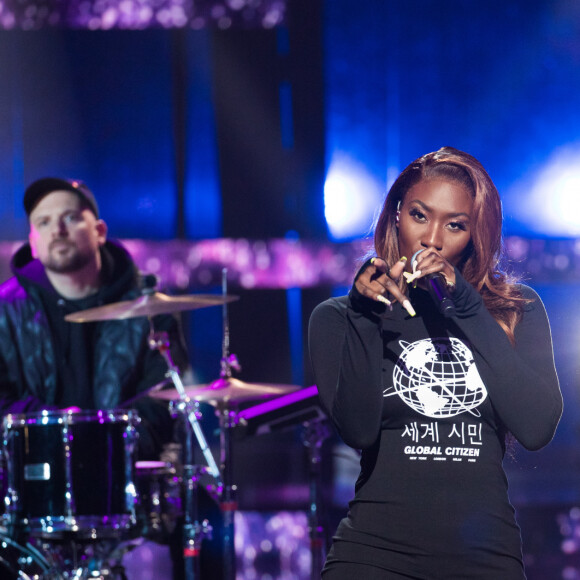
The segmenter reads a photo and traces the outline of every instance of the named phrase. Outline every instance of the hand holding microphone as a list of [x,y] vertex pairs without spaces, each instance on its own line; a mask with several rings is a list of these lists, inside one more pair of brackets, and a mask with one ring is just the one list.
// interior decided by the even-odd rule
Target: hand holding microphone
[[[404,271],[407,261],[404,257],[390,268],[382,258],[373,258],[367,262],[368,266],[360,271],[355,280],[355,286],[362,295],[382,303],[392,310],[392,301],[398,301],[407,311],[411,317],[415,316],[415,311],[408,298],[400,290],[398,284],[399,277],[404,276],[409,284],[418,278],[422,279],[427,290],[443,316],[450,317],[456,314],[455,307],[446,277],[441,271],[434,272],[423,275],[418,266],[416,257],[427,248],[416,251],[411,260],[413,272],[411,273]],[[445,261],[442,257],[431,250],[425,260],[433,266],[433,259],[428,259],[431,255],[441,261]],[[425,262],[426,270],[430,267]]]
[[437,306],[441,314],[446,317],[450,317],[456,315],[456,310],[454,302],[451,296],[447,282],[443,274],[439,272],[436,273],[428,274],[424,277],[426,281],[427,289],[431,297]]
[[[426,287],[432,299],[437,306],[439,311],[443,316],[448,317],[454,316],[456,312],[455,304],[451,295],[449,286],[446,278],[442,272],[433,272],[422,277],[425,281]],[[411,262],[413,269],[413,274],[406,276],[408,282],[419,277],[415,275],[418,266],[416,259],[419,254],[425,250],[423,249],[416,252],[413,256]]]

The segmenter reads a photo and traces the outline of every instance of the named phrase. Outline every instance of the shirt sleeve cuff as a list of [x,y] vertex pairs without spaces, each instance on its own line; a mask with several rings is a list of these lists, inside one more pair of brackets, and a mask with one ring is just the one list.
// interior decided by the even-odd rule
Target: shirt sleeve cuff
[[483,305],[483,300],[481,294],[469,283],[463,277],[459,271],[455,267],[455,280],[456,278],[455,288],[452,293],[453,300],[456,307],[457,316],[462,317],[468,317],[476,314]]

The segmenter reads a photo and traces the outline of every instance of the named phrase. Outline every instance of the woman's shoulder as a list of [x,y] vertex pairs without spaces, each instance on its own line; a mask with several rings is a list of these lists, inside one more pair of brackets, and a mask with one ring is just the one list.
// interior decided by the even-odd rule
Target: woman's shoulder
[[345,296],[332,297],[318,304],[313,310],[311,315],[311,319],[316,319],[325,318],[329,316],[334,316],[338,315],[343,316],[348,307],[349,301],[348,295],[343,295]]
[[523,311],[526,312],[531,312],[535,310],[541,311],[545,311],[545,307],[541,298],[537,291],[529,285],[522,283],[518,283],[516,286],[519,293],[524,302]]
[[539,298],[538,293],[530,286],[523,283],[517,283],[515,286],[521,294],[524,299],[530,299]]
[[537,300],[541,300],[540,296],[534,288],[522,282],[519,282],[514,285],[521,297],[527,302],[532,302]]

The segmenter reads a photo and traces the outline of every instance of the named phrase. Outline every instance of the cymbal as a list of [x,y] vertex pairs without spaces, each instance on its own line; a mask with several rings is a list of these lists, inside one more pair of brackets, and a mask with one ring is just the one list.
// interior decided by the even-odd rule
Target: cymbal
[[[231,377],[218,379],[208,384],[192,385],[184,387],[185,392],[190,399],[200,402],[204,402],[216,406],[222,403],[248,401],[282,395],[301,389],[301,386],[279,384],[247,383],[235,378]],[[168,389],[149,393],[151,397],[166,400],[178,400],[180,396],[176,389]]]
[[178,296],[170,296],[157,292],[145,294],[133,300],[117,302],[76,312],[65,316],[65,320],[71,322],[85,322],[133,318],[141,316],[153,316],[161,314],[167,314],[225,304],[239,299],[239,296],[203,294]]

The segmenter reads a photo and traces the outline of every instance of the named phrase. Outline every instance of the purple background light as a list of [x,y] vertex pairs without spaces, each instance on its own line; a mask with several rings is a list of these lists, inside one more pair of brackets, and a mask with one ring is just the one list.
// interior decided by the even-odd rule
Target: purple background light
[[68,0],[64,1],[50,0],[41,0],[22,2],[15,0],[0,0],[0,28],[7,29],[37,30],[47,27],[56,27],[77,29],[100,30],[120,29],[137,30],[152,28],[189,28],[198,30],[207,27],[223,29],[233,27],[256,28],[254,27],[273,28],[284,23],[286,8],[286,0],[152,0],[145,1],[131,0]]
[[[175,240],[160,242],[141,240],[122,240],[123,244],[131,253],[141,271],[158,276],[159,287],[176,291],[200,291],[221,286],[222,268],[227,268],[228,283],[232,290],[314,288],[322,286],[349,287],[358,266],[371,247],[371,242],[367,240],[336,244],[311,241],[285,240],[212,239],[200,241],[183,241]],[[510,236],[506,241],[506,258],[510,260],[510,267],[513,272],[535,282],[574,282],[580,278],[580,244],[577,240],[531,239]],[[11,275],[9,265],[11,256],[22,242],[0,242],[0,283]]]
[[235,546],[237,558],[236,580],[269,580],[276,578],[287,580],[307,580],[310,576],[311,557],[307,530],[308,522],[305,512],[292,512],[282,511],[277,513],[239,512],[235,513]]

